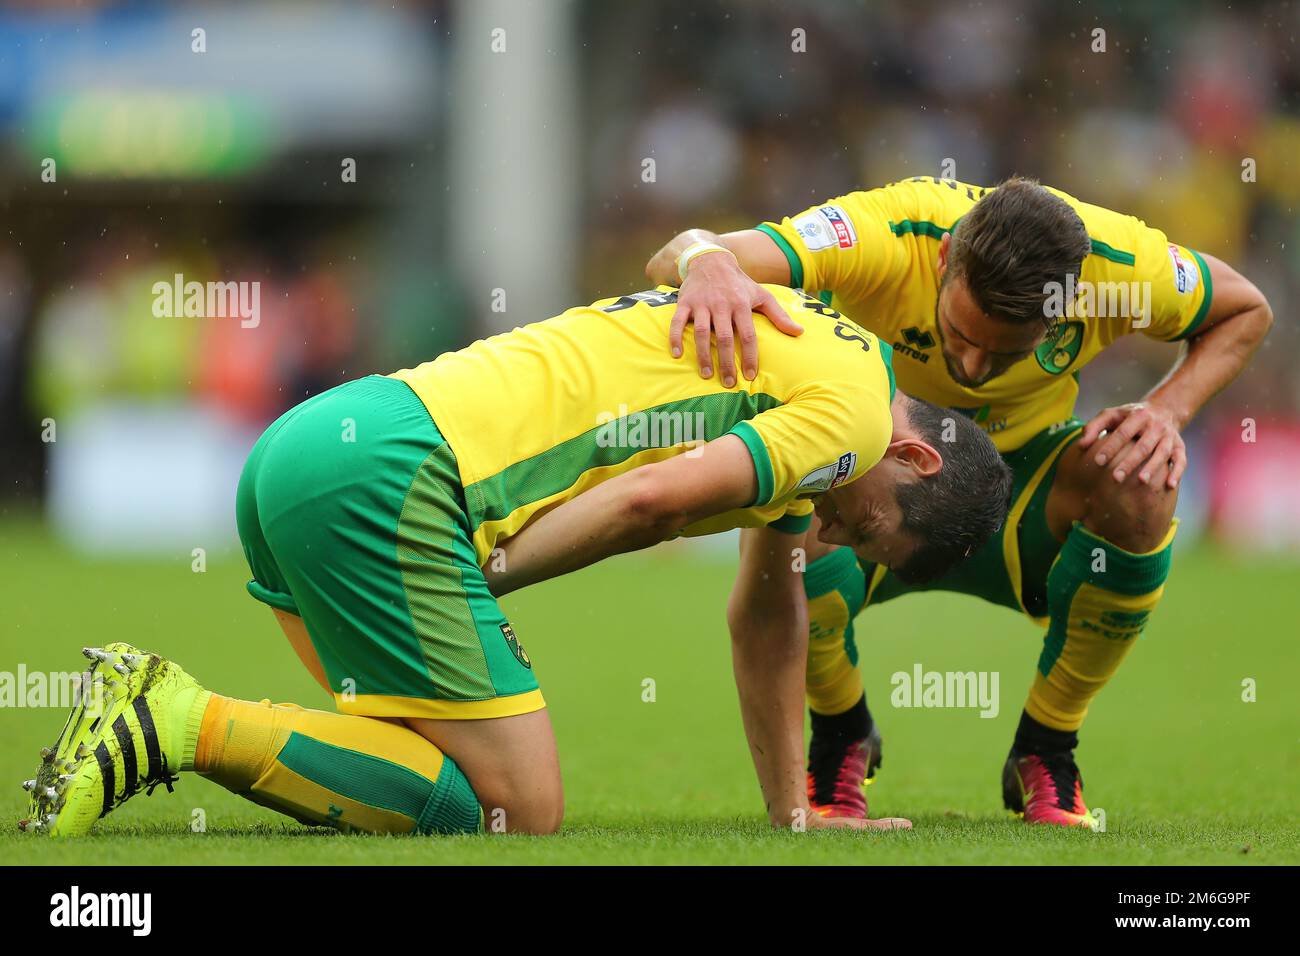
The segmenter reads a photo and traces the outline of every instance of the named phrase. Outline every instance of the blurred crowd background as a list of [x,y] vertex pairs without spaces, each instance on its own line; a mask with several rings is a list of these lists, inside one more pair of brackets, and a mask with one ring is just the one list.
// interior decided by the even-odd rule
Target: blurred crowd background
[[[987,185],[1017,172],[1144,219],[1177,241],[1226,259],[1269,295],[1278,324],[1251,367],[1187,432],[1193,467],[1179,507],[1187,526],[1238,548],[1300,548],[1300,343],[1291,308],[1300,292],[1300,69],[1300,5],[983,0],[977,3],[663,0],[614,4],[588,0],[398,2],[394,4],[24,2],[0,6],[0,504],[5,515],[41,514],[76,546],[97,550],[163,549],[234,530],[230,504],[244,453],[268,421],[306,396],[358,375],[411,365],[485,334],[542,318],[585,300],[644,288],[644,261],[681,228],[735,229],[795,212],[837,194],[952,167],[958,179]],[[1132,337],[1084,370],[1081,414],[1141,397],[1176,359],[1176,348]],[[260,282],[260,320],[156,317],[152,287],[178,274],[195,281]],[[1256,422],[1257,442],[1241,442],[1243,419]]]

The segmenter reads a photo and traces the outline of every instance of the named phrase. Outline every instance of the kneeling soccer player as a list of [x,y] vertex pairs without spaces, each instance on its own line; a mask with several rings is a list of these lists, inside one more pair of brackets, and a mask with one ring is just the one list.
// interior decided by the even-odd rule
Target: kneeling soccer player
[[[475,832],[483,809],[490,829],[547,834],[560,826],[564,806],[555,741],[531,660],[498,606],[496,595],[673,537],[743,527],[770,527],[789,547],[770,559],[773,592],[803,595],[792,557],[818,497],[828,537],[836,534],[833,515],[852,516],[855,551],[889,567],[948,567],[983,543],[1005,519],[1011,478],[987,437],[961,418],[941,420],[936,410],[894,392],[889,346],[814,298],[775,286],[771,292],[810,322],[798,341],[762,326],[765,368],[753,381],[729,388],[671,357],[664,345],[677,293],[669,288],[607,300],[475,344],[412,369],[352,381],[303,402],[271,425],[250,454],[237,492],[237,524],[252,576],[248,591],[271,607],[302,662],[336,701],[338,714],[224,697],[203,688],[175,663],[125,644],[89,649],[94,692],[77,706],[33,779],[29,829],[74,836],[136,793],[194,770],[240,795],[303,822],[371,833]],[[802,782],[802,705],[806,633],[797,647],[740,641],[733,646],[742,713],[772,823],[844,824],[810,816]],[[915,482],[951,484],[943,513],[904,514],[897,491]]]

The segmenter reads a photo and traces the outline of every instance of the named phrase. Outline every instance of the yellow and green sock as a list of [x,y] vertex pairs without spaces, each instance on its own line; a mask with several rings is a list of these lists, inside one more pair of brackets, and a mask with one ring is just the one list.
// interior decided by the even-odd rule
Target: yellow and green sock
[[212,694],[207,700],[195,699],[187,723],[183,769],[192,769],[240,795],[306,823],[331,826],[341,830],[374,833],[454,833],[478,831],[481,817],[478,801],[468,781],[455,762],[424,737],[409,728],[381,719],[308,710],[292,704],[255,703]]
[[1073,732],[1080,728],[1092,699],[1111,678],[1144,629],[1150,615],[1160,600],[1170,568],[1171,549],[1177,526],[1176,520],[1161,543],[1154,549],[1142,554],[1122,550],[1076,521],[1049,573],[1047,587],[1050,622],[1025,711],[1035,722],[1056,731]]
[[804,577],[804,587],[808,597],[809,635],[806,692],[810,710],[819,715],[837,715],[847,712],[863,699],[864,687],[857,667],[858,655],[854,634],[853,620],[866,600],[866,582],[864,573],[851,548],[840,548],[808,565]]

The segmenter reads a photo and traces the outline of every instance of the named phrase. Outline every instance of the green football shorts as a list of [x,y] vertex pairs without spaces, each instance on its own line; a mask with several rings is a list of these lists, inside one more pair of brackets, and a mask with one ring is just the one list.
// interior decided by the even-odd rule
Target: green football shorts
[[341,712],[372,716],[478,719],[528,713],[545,707],[531,663],[489,589],[475,556],[456,459],[423,403],[402,380],[372,376],[340,385],[293,408],[273,423],[256,443],[243,470],[237,493],[237,526],[252,576],[247,589],[258,600],[302,618]]

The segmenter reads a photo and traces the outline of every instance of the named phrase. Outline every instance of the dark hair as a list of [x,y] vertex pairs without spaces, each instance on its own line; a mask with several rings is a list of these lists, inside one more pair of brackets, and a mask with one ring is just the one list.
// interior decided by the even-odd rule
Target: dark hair
[[993,317],[1015,324],[1044,323],[1050,328],[1058,317],[1047,315],[1048,282],[1065,287],[1071,275],[1077,281],[1083,260],[1091,251],[1091,240],[1079,215],[1068,203],[1033,180],[1013,176],[981,198],[953,228],[944,280],[962,278],[979,308]]
[[965,416],[912,397],[905,408],[909,423],[923,438],[941,452],[944,464],[938,473],[897,487],[896,498],[902,512],[902,527],[919,538],[919,546],[903,566],[893,571],[905,584],[921,584],[937,579],[976,551],[1003,525],[1009,511],[1013,477],[1012,472],[983,430]]

